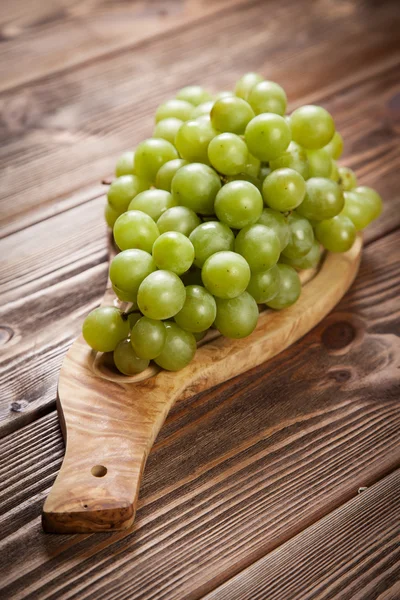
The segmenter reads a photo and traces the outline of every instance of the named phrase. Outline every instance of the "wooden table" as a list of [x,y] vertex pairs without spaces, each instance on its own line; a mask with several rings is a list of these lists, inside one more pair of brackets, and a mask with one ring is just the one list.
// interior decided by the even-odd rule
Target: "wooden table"
[[[400,8],[397,0],[297,0],[263,1],[207,0],[132,2],[97,0],[14,0],[0,5],[1,264],[0,527],[1,598],[128,600],[145,599],[271,600],[400,598],[400,471],[400,407],[400,204],[399,181],[400,153]],[[286,86],[292,107],[305,102],[321,103],[332,112],[346,142],[344,162],[356,170],[360,182],[377,187],[386,201],[383,215],[367,232],[361,271],[350,292],[331,315],[297,344],[267,364],[213,390],[177,404],[160,435],[148,462],[134,531],[110,534],[57,536],[42,533],[40,519],[42,505],[62,461],[64,449],[55,409],[57,377],[63,356],[80,329],[84,317],[101,299],[107,275],[107,237],[103,220],[104,190],[99,180],[112,172],[117,155],[151,134],[154,108],[185,84],[198,82],[217,89],[231,88],[239,75],[254,69]]]

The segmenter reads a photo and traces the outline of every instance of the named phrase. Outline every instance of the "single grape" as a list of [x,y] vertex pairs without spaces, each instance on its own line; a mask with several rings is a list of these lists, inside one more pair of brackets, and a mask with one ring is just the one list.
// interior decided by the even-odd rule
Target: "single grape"
[[213,138],[208,147],[208,157],[211,164],[218,172],[227,175],[235,175],[245,170],[248,158],[248,152],[246,144],[238,135],[230,133],[223,133]]
[[214,207],[218,219],[230,227],[237,229],[253,224],[258,220],[261,215],[263,207],[263,202],[261,194],[257,187],[246,181],[239,180],[228,183],[222,187],[216,196]]
[[216,305],[214,297],[203,287],[199,285],[190,285],[186,287],[186,299],[183,308],[176,314],[174,318],[177,324],[183,329],[193,332],[201,332],[208,329],[214,322],[216,315]]
[[238,134],[243,134],[248,123],[253,119],[254,115],[253,109],[251,107],[245,100],[234,96],[226,96],[216,101],[213,106],[211,112],[211,121],[214,129],[220,132],[228,132]]
[[156,222],[162,214],[169,208],[176,206],[176,201],[168,191],[156,189],[152,189],[139,193],[130,203],[128,209],[129,211],[133,210],[140,211],[147,214]]
[[257,116],[250,121],[247,126],[245,132],[245,139],[248,149],[251,153],[262,161],[270,161],[279,157],[288,147],[291,140],[290,128],[284,118],[278,115],[271,113],[265,113]]
[[290,259],[295,259],[306,255],[311,249],[314,239],[313,228],[307,219],[295,213],[291,213],[287,218],[288,225],[290,230],[290,237],[289,242],[282,253],[285,256]]
[[166,329],[164,324],[162,321],[151,319],[147,317],[141,317],[136,322],[131,332],[131,345],[137,356],[143,359],[154,359],[162,352],[166,339]]
[[153,246],[152,254],[158,268],[171,271],[176,274],[181,275],[189,269],[193,263],[194,257],[194,248],[192,243],[184,234],[174,231],[170,231],[160,235],[155,242]]
[[109,352],[114,350],[119,342],[128,337],[129,333],[129,322],[122,317],[122,312],[114,307],[102,307],[93,309],[85,319],[83,324],[82,331],[83,336],[87,344],[93,349],[99,352]]
[[328,251],[335,252],[346,252],[351,248],[355,240],[356,234],[356,228],[350,219],[343,215],[338,215],[330,219],[319,222],[315,228],[315,234],[318,240]]
[[324,145],[324,150],[326,150],[334,160],[339,159],[342,154],[343,150],[343,139],[340,133],[336,131],[330,142],[325,146]]
[[129,294],[129,301],[135,301],[137,293],[139,286],[148,275],[156,270],[156,265],[151,255],[143,250],[135,249],[129,249],[121,252],[114,257],[110,266],[110,279],[113,285],[124,293]]
[[214,203],[217,193],[221,188],[221,181],[215,170],[201,163],[193,163],[184,166],[177,171],[172,181],[172,195],[177,204],[185,206],[200,214],[209,215],[214,214]]
[[135,175],[124,175],[114,180],[111,184],[107,194],[108,203],[114,211],[121,213],[126,211],[131,200],[139,193],[149,188],[148,182]]
[[126,151],[118,158],[115,169],[115,174],[117,178],[124,175],[129,175],[134,174],[134,151]]
[[196,85],[191,85],[183,88],[178,92],[176,98],[190,103],[195,106],[201,105],[201,104],[211,100],[211,94],[206,90],[200,86]]
[[249,153],[248,154],[247,159],[247,163],[245,169],[245,173],[251,176],[251,177],[258,178],[260,173],[261,164],[260,160],[256,157]]
[[174,117],[168,117],[170,118],[163,119],[157,122],[153,132],[153,138],[161,138],[166,140],[174,145],[177,133],[184,121],[181,120]]
[[157,226],[152,218],[148,215],[141,211],[135,210],[130,210],[121,215],[116,221],[113,229],[114,239],[119,249],[123,250],[135,248],[151,253],[154,242],[159,235]]
[[329,153],[323,148],[319,150],[308,150],[307,153],[309,168],[309,177],[324,177],[329,178],[332,170],[332,159]]
[[259,272],[252,275],[246,291],[253,297],[258,304],[269,302],[278,294],[280,283],[279,268],[275,265],[268,270]]
[[217,312],[216,318],[214,323],[221,334],[229,338],[244,338],[251,334],[254,330],[257,324],[259,313],[257,304],[254,298],[245,290],[242,294],[232,299],[228,299],[216,298]]
[[149,366],[149,360],[137,356],[132,346],[130,341],[126,339],[120,342],[116,347],[113,354],[113,357],[116,368],[124,375],[134,375],[143,371]]
[[287,99],[285,91],[279,84],[271,81],[262,81],[253,86],[248,96],[248,101],[256,115],[263,113],[274,113],[282,116],[285,114],[287,103]]
[[118,299],[122,302],[132,302],[136,300],[136,293],[119,289],[117,286],[113,285],[112,284],[112,288],[114,292]]
[[280,240],[274,230],[264,225],[258,224],[254,224],[241,229],[236,238],[235,243],[235,251],[245,258],[250,268],[252,274],[270,269],[276,264],[279,258],[281,250]]
[[209,161],[207,152],[210,141],[214,138],[217,133],[208,118],[201,117],[196,119],[190,120],[184,123],[178,131],[175,140],[175,144],[178,151],[182,158],[190,162],[197,163],[203,163],[208,164]]
[[186,122],[190,118],[193,111],[193,105],[185,100],[175,99],[171,99],[160,105],[157,109],[155,117],[156,123],[164,119],[169,118],[176,118]]
[[292,141],[284,152],[277,158],[270,161],[269,166],[271,171],[282,168],[289,168],[299,172],[306,181],[309,177],[309,165],[306,151],[295,142]]
[[359,186],[353,190],[362,197],[364,202],[369,208],[372,212],[373,216],[373,220],[379,217],[382,211],[383,205],[382,198],[374,189],[367,186]]
[[139,308],[144,315],[154,320],[168,319],[172,317],[181,310],[184,304],[186,295],[185,286],[177,275],[169,271],[161,270],[152,273],[145,278],[140,285],[138,290],[137,301]]
[[249,72],[240,78],[236,84],[235,89],[235,95],[245,100],[248,100],[249,95],[254,86],[259,83],[263,81],[263,77],[258,74],[253,72]]
[[338,167],[339,175],[339,185],[343,191],[350,191],[357,187],[357,179],[356,175],[352,169],[345,167]]
[[201,220],[194,211],[184,206],[174,206],[163,213],[158,219],[157,224],[160,234],[170,231],[178,232],[188,237],[194,229],[201,224]]
[[317,221],[331,218],[340,213],[344,205],[344,201],[343,194],[338,184],[332,180],[319,177],[312,177],[306,183],[306,195],[302,203],[297,210],[298,214],[310,220]]
[[353,223],[357,231],[364,229],[374,218],[373,208],[365,202],[363,196],[354,190],[348,192],[344,192],[344,207],[340,214],[349,218]]
[[130,329],[132,330],[136,323],[141,317],[142,319],[142,314],[139,312],[130,312],[132,313],[128,313],[128,320]]
[[183,166],[188,164],[186,160],[180,159],[176,159],[166,162],[158,171],[156,177],[155,184],[156,188],[171,192],[171,188],[172,180],[177,171]]
[[234,248],[234,234],[228,226],[218,221],[212,221],[201,224],[193,230],[189,237],[193,245],[195,252],[194,264],[198,267],[203,267],[206,259],[217,252],[224,251],[232,251]]
[[251,274],[249,265],[243,257],[235,252],[227,251],[222,251],[211,255],[204,263],[201,274],[203,283],[210,293],[220,298],[233,298],[245,291],[249,282]]
[[199,117],[206,115],[206,116],[210,116],[211,110],[215,101],[211,100],[198,105],[193,110],[191,119],[196,119]]
[[285,212],[293,210],[301,204],[304,198],[306,191],[306,184],[302,176],[295,170],[287,168],[283,168],[272,171],[265,179],[263,183],[262,192],[264,203],[271,208],[278,211]]
[[321,249],[320,244],[315,239],[309,252],[304,256],[291,259],[288,258],[283,255],[281,256],[280,261],[291,266],[296,269],[301,270],[313,268],[317,267],[319,263],[321,256]]
[[109,203],[107,202],[105,206],[104,215],[108,227],[113,228],[115,222],[119,216],[120,216],[121,212],[117,211],[111,207]]
[[328,144],[333,138],[335,131],[335,127],[333,119],[329,113],[323,107],[312,105],[306,105],[297,109],[291,114],[290,119],[292,135],[292,139],[301,146],[309,150],[317,150],[322,148]]
[[160,138],[150,138],[140,143],[136,149],[135,154],[134,165],[135,171],[139,177],[150,182],[154,182],[158,171],[163,164],[179,157],[176,149],[171,143],[164,139]]
[[262,213],[260,217],[257,222],[258,223],[266,226],[273,230],[279,238],[281,251],[286,247],[289,242],[290,236],[290,231],[286,217],[282,213],[269,208],[264,208]]
[[226,90],[216,93],[214,96],[214,101],[218,100],[225,97],[230,97],[235,96],[235,93],[231,91]]
[[162,368],[169,371],[177,371],[187,366],[193,358],[197,349],[196,340],[193,333],[184,330],[175,323],[171,322],[166,322],[165,326],[167,334],[165,343],[161,354],[155,360],[156,364]]
[[332,158],[332,165],[331,172],[328,178],[337,183],[339,183],[340,177],[338,166],[336,160],[333,160]]
[[294,304],[298,299],[301,293],[301,283],[298,275],[295,269],[289,265],[278,263],[277,267],[279,271],[279,290],[276,296],[271,300],[266,303],[268,307],[277,310],[286,308]]

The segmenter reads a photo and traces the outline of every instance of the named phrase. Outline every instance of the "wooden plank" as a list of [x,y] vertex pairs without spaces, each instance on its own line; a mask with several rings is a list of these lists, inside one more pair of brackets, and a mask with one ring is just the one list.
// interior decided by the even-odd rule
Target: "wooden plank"
[[[0,209],[4,234],[36,220],[34,214],[39,205],[42,219],[44,207],[50,213],[54,202],[97,182],[112,170],[118,153],[136,144],[151,133],[154,108],[184,84],[202,81],[206,86],[221,88],[231,87],[239,75],[250,69],[257,69],[286,87],[293,106],[301,100],[308,101],[333,95],[345,85],[356,86],[365,79],[399,62],[398,13],[394,0],[375,5],[357,1],[344,10],[322,12],[319,3],[283,1],[274,6],[274,20],[262,1],[225,10],[223,19],[198,23],[182,31],[178,38],[172,35],[152,41],[145,49],[134,48],[66,72],[26,85],[23,90],[12,90],[0,95],[3,144],[0,151],[4,172],[2,180],[3,198]],[[345,117],[356,120],[365,106],[364,115],[370,114],[371,106],[385,107],[390,99],[379,91],[361,96]],[[378,111],[377,115],[386,132],[393,116]],[[296,51],[285,39],[296,39]],[[216,39],[219,59],[215,60]],[[392,72],[392,87],[397,74]]]
[[316,599],[361,600],[376,598],[394,599],[400,597],[400,471],[397,470],[272,552],[205,597],[204,600],[286,600],[293,597],[297,600]]
[[64,536],[47,536],[41,532],[39,515],[46,492],[42,477],[54,476],[60,464],[61,442],[54,413],[3,439],[0,450],[5,487],[2,492],[3,512],[0,523],[3,534],[0,549],[3,564],[3,596],[15,599],[31,597],[50,598],[101,598],[174,599],[201,597],[357,494],[358,487],[369,485],[395,468],[400,460],[398,437],[400,414],[398,401],[400,344],[399,267],[396,252],[400,239],[399,231],[371,244],[366,250],[360,274],[350,293],[332,314],[302,340],[270,362],[240,378],[191,399],[179,402],[169,417],[150,456],[144,478],[136,524],[132,533]]

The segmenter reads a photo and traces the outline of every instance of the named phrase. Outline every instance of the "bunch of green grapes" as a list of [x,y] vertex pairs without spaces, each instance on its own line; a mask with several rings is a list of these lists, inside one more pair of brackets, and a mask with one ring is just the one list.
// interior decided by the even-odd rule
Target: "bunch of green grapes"
[[234,92],[223,92],[213,96],[200,86],[189,86],[179,91],[176,97],[159,106],[156,112],[153,136],[118,158],[115,178],[109,188],[105,216],[120,252],[110,264],[110,278],[116,295],[121,302],[128,303],[125,311],[112,307],[98,308],[89,314],[83,325],[83,336],[93,350],[113,353],[116,368],[125,375],[140,373],[153,361],[162,368],[173,371],[185,368],[194,357],[197,344],[212,326],[231,339],[249,336],[257,325],[260,304],[276,310],[286,309],[296,302],[302,292],[298,270],[317,267],[323,247],[332,252],[347,252],[351,247],[358,231],[364,229],[382,211],[382,200],[376,191],[364,186],[359,187],[353,170],[336,164],[343,151],[343,141],[330,114],[320,106],[306,105],[286,115],[287,99],[282,86],[249,72],[237,82]]

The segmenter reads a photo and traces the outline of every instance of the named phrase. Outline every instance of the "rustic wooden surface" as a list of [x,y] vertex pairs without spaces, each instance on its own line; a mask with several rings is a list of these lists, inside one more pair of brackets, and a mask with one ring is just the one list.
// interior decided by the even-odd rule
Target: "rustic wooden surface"
[[[1,182],[0,327],[1,354],[0,393],[0,554],[2,598],[193,599],[201,597],[243,599],[352,598],[393,600],[399,598],[399,478],[392,472],[399,466],[400,396],[400,275],[399,114],[400,15],[397,1],[350,0],[213,2],[198,1],[144,2],[17,0],[0,7],[0,139]],[[111,172],[116,155],[151,132],[151,113],[158,102],[186,83],[203,82],[215,88],[229,88],[240,74],[254,68],[286,86],[293,107],[304,101],[319,101],[331,111],[346,140],[345,162],[355,169],[361,182],[378,187],[386,202],[383,216],[368,232],[359,278],[337,308],[315,329],[281,355],[229,383],[176,404],[150,453],[133,531],[110,534],[50,536],[41,532],[40,517],[43,503],[61,464],[63,445],[55,410],[55,389],[62,358],[79,331],[84,315],[101,300],[107,276],[107,240],[102,219],[103,190],[98,181]],[[372,487],[358,496],[359,487]]]

